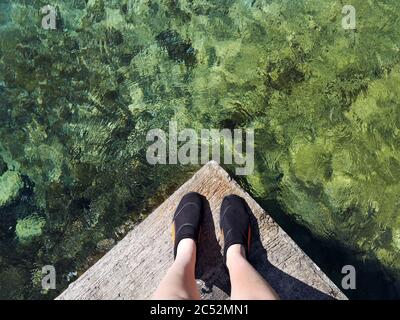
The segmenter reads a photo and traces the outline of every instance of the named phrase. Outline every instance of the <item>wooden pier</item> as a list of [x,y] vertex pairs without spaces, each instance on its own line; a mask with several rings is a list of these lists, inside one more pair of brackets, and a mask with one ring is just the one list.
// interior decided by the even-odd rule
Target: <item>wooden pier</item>
[[195,191],[205,196],[208,201],[199,250],[196,276],[202,299],[228,299],[230,288],[229,279],[224,267],[221,252],[221,240],[219,226],[219,210],[223,197],[229,194],[237,194],[245,199],[252,211],[253,242],[249,259],[253,265],[278,293],[282,299],[346,299],[346,297],[320,269],[273,220],[228,174],[224,169],[212,160],[203,167],[142,222],[132,230],[104,256],[66,289],[57,299],[149,299],[162,278],[173,261],[171,230],[172,216],[182,196],[188,192]]

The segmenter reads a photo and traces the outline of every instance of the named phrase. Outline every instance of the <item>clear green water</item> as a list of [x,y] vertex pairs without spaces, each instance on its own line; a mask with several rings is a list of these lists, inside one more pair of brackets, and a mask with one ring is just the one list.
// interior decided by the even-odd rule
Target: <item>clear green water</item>
[[[400,26],[400,2],[396,0],[351,0],[356,10],[357,30],[344,30],[341,25],[343,1],[325,0],[157,0],[115,1],[91,0],[51,0],[58,7],[57,30],[43,30],[41,9],[48,1],[0,0],[0,299],[53,298],[99,255],[99,241],[120,238],[120,226],[154,207],[198,168],[185,166],[150,166],[146,161],[146,133],[153,128],[167,129],[169,120],[176,120],[181,128],[256,128],[256,168],[253,175],[240,179],[242,183],[332,278],[340,285],[342,265],[353,264],[357,269],[357,290],[345,293],[354,298],[391,298],[400,297]],[[57,291],[41,292],[40,277],[41,266],[53,264],[57,271]]]

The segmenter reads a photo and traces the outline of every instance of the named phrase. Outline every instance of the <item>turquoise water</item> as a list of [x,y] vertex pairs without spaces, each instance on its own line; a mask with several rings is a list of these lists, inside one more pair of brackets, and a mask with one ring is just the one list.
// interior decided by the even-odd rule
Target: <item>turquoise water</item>
[[[354,298],[399,298],[400,262],[400,102],[400,2],[396,0],[374,1],[354,0],[356,29],[344,30],[342,23],[343,1],[291,0],[182,0],[109,0],[51,0],[57,12],[56,30],[43,29],[40,9],[49,3],[45,1],[0,1],[0,299],[53,298],[100,256],[137,221],[164,199],[199,167],[194,165],[150,165],[146,160],[146,133],[155,127],[168,131],[169,121],[177,121],[179,128],[255,128],[255,169],[252,175],[239,178],[243,185],[340,286],[342,265],[353,264],[358,273],[357,290],[345,293]],[[41,290],[41,267],[53,264],[57,271],[57,290]]]

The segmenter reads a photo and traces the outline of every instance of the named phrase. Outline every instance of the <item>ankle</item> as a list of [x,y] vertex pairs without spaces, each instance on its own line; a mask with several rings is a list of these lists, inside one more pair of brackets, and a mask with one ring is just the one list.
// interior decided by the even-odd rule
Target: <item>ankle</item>
[[244,246],[240,244],[234,244],[229,247],[226,254],[226,264],[228,268],[229,270],[230,268],[230,267],[243,259],[247,260]]
[[186,262],[190,262],[195,261],[196,257],[196,244],[194,240],[189,238],[185,238],[180,241],[178,245],[177,250],[176,261]]

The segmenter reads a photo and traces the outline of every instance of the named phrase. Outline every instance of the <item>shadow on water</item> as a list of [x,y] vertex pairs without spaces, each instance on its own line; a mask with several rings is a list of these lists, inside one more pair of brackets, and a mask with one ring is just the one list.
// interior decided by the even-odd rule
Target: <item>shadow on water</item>
[[[196,278],[202,280],[205,284],[202,288],[201,294],[204,296],[212,293],[214,287],[216,287],[229,296],[231,290],[229,277],[223,264],[223,258],[221,252],[221,247],[215,235],[215,227],[210,207],[208,201],[203,198],[205,211],[204,219],[200,236],[201,240],[199,244],[198,260],[196,268]],[[268,254],[261,243],[258,224],[256,219],[249,209],[251,216],[252,232],[253,236],[252,245],[252,249],[249,259],[252,264],[257,270],[271,285],[277,292],[281,299],[312,299],[317,300],[332,299],[330,296],[306,284],[282,271],[271,264],[268,259]]]
[[361,259],[361,253],[347,247],[337,241],[318,238],[314,237],[311,232],[307,228],[300,225],[291,217],[282,211],[279,205],[276,201],[268,201],[254,198],[306,253],[327,275],[340,289],[342,279],[345,275],[341,273],[342,267],[346,265],[351,265],[355,267],[356,271],[356,290],[343,290],[344,294],[350,299],[398,299],[400,296],[400,284],[391,271],[386,268],[376,259]]

